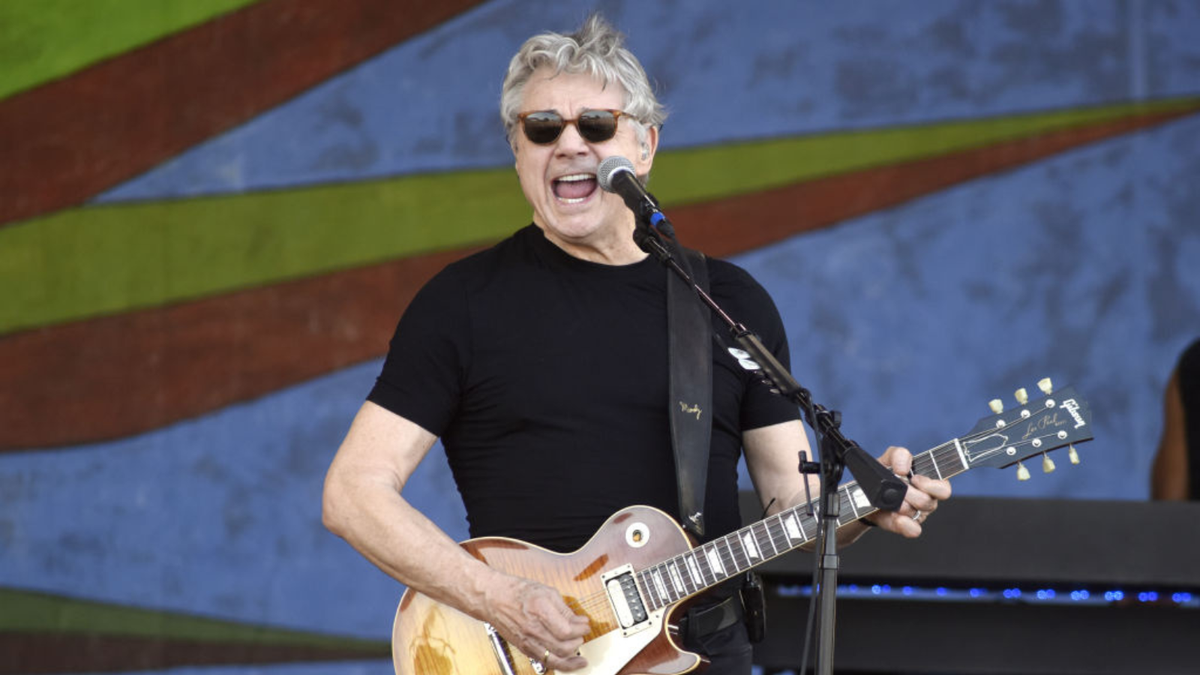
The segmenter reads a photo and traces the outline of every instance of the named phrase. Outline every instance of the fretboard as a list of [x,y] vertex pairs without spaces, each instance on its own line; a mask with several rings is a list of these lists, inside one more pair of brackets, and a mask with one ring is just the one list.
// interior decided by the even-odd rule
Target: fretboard
[[[816,539],[819,523],[818,503],[814,502],[797,505],[657,564],[638,571],[637,575],[650,611],[675,604]],[[968,466],[959,443],[956,439],[913,457],[913,473],[939,479],[946,479],[966,471]],[[838,528],[876,511],[856,482],[851,481],[840,486],[838,492],[839,505]]]

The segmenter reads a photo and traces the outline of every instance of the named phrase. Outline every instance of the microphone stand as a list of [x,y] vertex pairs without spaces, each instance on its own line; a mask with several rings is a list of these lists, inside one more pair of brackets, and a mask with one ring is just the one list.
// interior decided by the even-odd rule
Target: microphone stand
[[799,384],[753,332],[734,320],[697,284],[679,262],[678,246],[671,223],[648,203],[644,208],[635,209],[636,222],[634,240],[641,249],[653,255],[691,287],[701,300],[726,324],[732,338],[760,366],[759,374],[770,386],[772,392],[791,401],[801,408],[807,423],[818,436],[822,462],[818,466],[801,458],[800,469],[802,473],[820,472],[822,478],[819,503],[818,551],[819,592],[815,597],[819,608],[817,666],[817,675],[832,675],[835,638],[837,576],[840,563],[836,542],[836,531],[839,525],[840,500],[835,499],[844,469],[848,467],[874,508],[895,511],[902,505],[907,486],[879,462],[870,456],[855,442],[844,437],[840,429],[841,415],[814,402],[810,392]]

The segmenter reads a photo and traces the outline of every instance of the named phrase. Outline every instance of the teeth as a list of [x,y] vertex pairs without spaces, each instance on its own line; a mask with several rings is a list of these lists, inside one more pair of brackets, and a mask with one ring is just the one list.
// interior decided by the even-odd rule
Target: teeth
[[582,173],[584,174],[575,174],[561,177],[555,180],[561,182],[576,182],[594,179],[594,174]]
[[568,204],[574,204],[581,203],[586,200],[583,198],[568,199],[558,198],[559,201]]

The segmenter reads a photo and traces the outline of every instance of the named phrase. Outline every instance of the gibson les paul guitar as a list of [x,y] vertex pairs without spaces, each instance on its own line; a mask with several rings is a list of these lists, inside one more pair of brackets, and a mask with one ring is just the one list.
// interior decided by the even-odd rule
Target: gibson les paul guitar
[[[695,669],[702,657],[678,648],[678,631],[671,615],[692,598],[726,580],[812,541],[817,535],[816,503],[795,506],[695,548],[688,536],[670,516],[652,507],[632,506],[613,514],[584,547],[570,554],[559,554],[513,539],[491,537],[468,540],[460,546],[491,567],[557,588],[573,611],[590,618],[590,630],[579,652],[589,661],[583,675],[679,674]],[[1051,393],[1048,381],[1041,382],[1045,396],[1030,402],[1018,391],[1019,407],[981,419],[971,432],[913,457],[913,472],[944,480],[978,466],[1005,467],[1065,446],[1092,439],[1089,405],[1071,388]],[[524,655],[506,642],[491,626],[408,589],[400,602],[393,630],[392,650],[396,675],[543,675],[547,669],[532,655]],[[854,481],[839,487],[840,527],[875,511]],[[1078,461],[1072,445],[1071,462]]]

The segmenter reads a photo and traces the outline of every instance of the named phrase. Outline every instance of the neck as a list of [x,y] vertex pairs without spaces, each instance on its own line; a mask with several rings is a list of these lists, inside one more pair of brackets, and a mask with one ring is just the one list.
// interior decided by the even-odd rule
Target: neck
[[615,266],[629,265],[640,262],[646,258],[648,254],[640,249],[633,240],[634,225],[631,219],[629,223],[595,232],[588,236],[579,238],[568,238],[560,235],[535,220],[535,224],[540,228],[547,239],[572,257],[594,263]]

